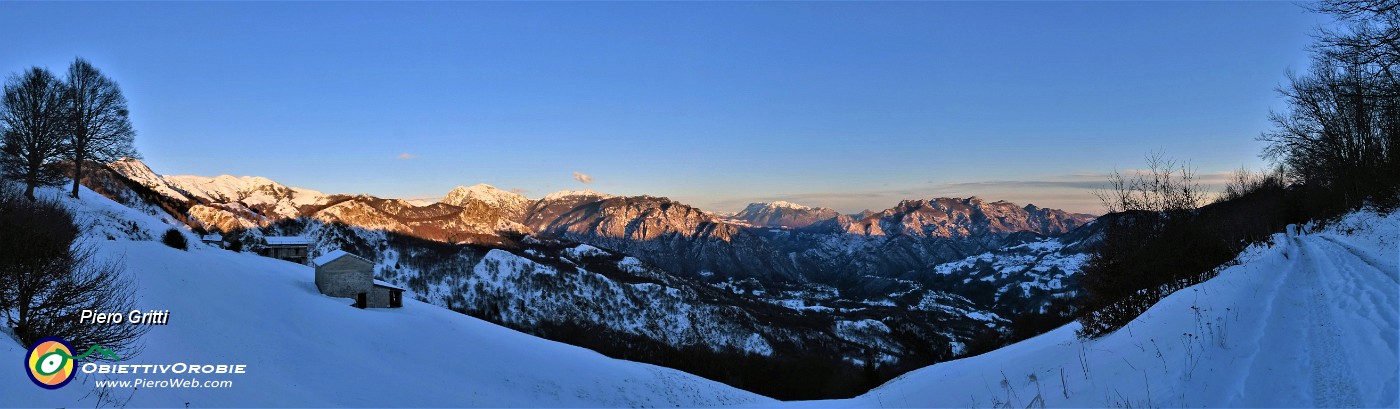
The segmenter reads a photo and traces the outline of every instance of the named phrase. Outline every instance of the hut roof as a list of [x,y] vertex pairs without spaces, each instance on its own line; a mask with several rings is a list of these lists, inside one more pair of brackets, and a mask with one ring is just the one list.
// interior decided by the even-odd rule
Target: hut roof
[[268,245],[310,245],[311,241],[309,238],[297,236],[264,236],[264,242]]
[[397,290],[403,291],[405,289],[397,286],[381,280],[376,279],[372,281],[375,286],[384,287]]
[[347,256],[356,258],[372,265],[374,262],[339,249],[316,258],[311,263],[316,266],[321,266]]

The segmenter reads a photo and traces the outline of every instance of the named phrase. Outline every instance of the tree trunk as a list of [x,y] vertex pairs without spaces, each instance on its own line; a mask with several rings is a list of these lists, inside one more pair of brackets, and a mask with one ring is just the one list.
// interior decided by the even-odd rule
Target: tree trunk
[[30,339],[29,328],[29,314],[30,304],[32,301],[32,297],[28,296],[27,291],[22,290],[19,299],[17,320],[13,329],[15,337],[20,339],[23,346],[28,347],[30,342],[34,342]]
[[79,198],[79,181],[82,176],[82,168],[83,160],[79,154],[75,161],[74,165],[73,184],[71,194],[71,198]]
[[37,170],[35,170],[32,166],[25,178],[26,186],[25,196],[31,201],[35,201],[36,199],[34,192],[36,186],[38,182]]

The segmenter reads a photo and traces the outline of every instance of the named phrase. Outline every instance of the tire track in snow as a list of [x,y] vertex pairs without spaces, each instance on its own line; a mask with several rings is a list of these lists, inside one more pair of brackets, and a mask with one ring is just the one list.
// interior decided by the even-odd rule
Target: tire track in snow
[[1380,259],[1374,257],[1367,252],[1341,241],[1327,235],[1317,235],[1321,238],[1344,249],[1375,269],[1380,272],[1394,284],[1400,285],[1400,268],[1395,265],[1390,265]]
[[[1341,335],[1333,303],[1327,298],[1331,286],[1349,296],[1358,295],[1359,290],[1353,277],[1340,277],[1342,267],[1329,258],[1328,254],[1313,244],[1309,237],[1296,237],[1293,242],[1300,248],[1301,258],[1310,261],[1312,271],[1294,271],[1295,275],[1301,274],[1306,276],[1305,285],[1293,287],[1287,290],[1306,300],[1307,322],[1307,341],[1306,345],[1313,403],[1317,407],[1363,407],[1356,385],[1357,381],[1351,372],[1339,339]],[[1325,283],[1322,279],[1323,275],[1328,276]]]
[[1262,270],[1250,271],[1249,274],[1272,274],[1273,278],[1268,289],[1261,293],[1256,292],[1256,300],[1262,301],[1263,308],[1258,313],[1260,325],[1253,343],[1254,347],[1245,364],[1249,368],[1237,387],[1238,394],[1229,406],[1278,406],[1290,401],[1298,401],[1304,397],[1297,395],[1303,391],[1291,390],[1278,391],[1276,376],[1279,372],[1288,373],[1300,367],[1297,363],[1278,358],[1275,353],[1291,343],[1291,339],[1300,336],[1297,317],[1288,316],[1287,312],[1291,310],[1290,305],[1283,305],[1281,293],[1295,282],[1300,258],[1299,251],[1291,240],[1279,241],[1285,248],[1280,249],[1288,260],[1286,267],[1276,271]]
[[[1328,243],[1342,251],[1325,253],[1331,258],[1334,265],[1338,267],[1337,271],[1347,276],[1334,281],[1349,284],[1346,288],[1355,301],[1362,302],[1353,312],[1366,318],[1380,329],[1380,338],[1387,343],[1392,351],[1400,350],[1400,343],[1397,339],[1400,334],[1400,311],[1395,311],[1394,306],[1400,305],[1400,287],[1390,281],[1394,273],[1368,259],[1369,255],[1354,247],[1324,237]],[[1339,256],[1348,252],[1365,264],[1347,263],[1348,259]]]
[[[1345,362],[1352,372],[1362,371],[1376,374],[1377,379],[1361,379],[1367,387],[1362,390],[1379,392],[1379,395],[1367,395],[1377,402],[1395,402],[1400,394],[1400,373],[1396,372],[1396,355],[1400,348],[1400,312],[1396,308],[1400,303],[1400,290],[1391,279],[1396,272],[1377,262],[1364,251],[1328,237],[1316,243],[1332,250],[1324,253],[1335,268],[1335,277],[1327,277],[1327,281],[1340,290],[1345,290],[1350,298],[1335,300],[1331,306],[1334,317],[1353,317],[1339,323],[1351,325],[1335,330],[1341,332],[1351,340],[1351,345],[1371,345],[1377,348],[1383,347],[1391,353],[1387,356],[1382,352],[1372,351],[1363,357],[1356,356],[1356,351],[1351,351],[1351,361]],[[1359,369],[1370,365],[1368,370]]]

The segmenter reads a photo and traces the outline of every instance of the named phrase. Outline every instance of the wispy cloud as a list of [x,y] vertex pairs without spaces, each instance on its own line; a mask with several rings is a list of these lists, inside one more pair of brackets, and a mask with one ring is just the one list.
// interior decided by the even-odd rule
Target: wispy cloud
[[575,171],[572,175],[573,179],[581,183],[585,184],[589,184],[593,182],[594,177],[590,175]]
[[397,159],[411,159],[416,158],[416,155],[415,155],[408,153],[402,153],[398,155],[397,154]]

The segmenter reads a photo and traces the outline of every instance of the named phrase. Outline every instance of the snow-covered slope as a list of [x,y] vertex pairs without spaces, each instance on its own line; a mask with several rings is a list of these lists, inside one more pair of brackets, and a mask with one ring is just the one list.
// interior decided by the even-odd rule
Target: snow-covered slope
[[480,201],[494,207],[499,208],[517,218],[521,216],[531,202],[531,200],[517,193],[502,190],[487,184],[479,184],[468,187],[460,186],[450,191],[441,202],[461,207],[471,201]]
[[1179,406],[1324,407],[1398,407],[1400,378],[1397,374],[1400,303],[1400,254],[1400,212],[1386,216],[1361,211],[1319,231],[1274,235],[1272,247],[1254,246],[1239,257],[1240,264],[1223,269],[1216,278],[1170,295],[1122,330],[1096,340],[1076,339],[1077,323],[980,356],[933,365],[904,375],[862,396],[847,400],[797,402],[800,407],[1037,407],[1175,407]]
[[162,176],[155,173],[146,165],[138,159],[124,158],[108,164],[113,170],[140,184],[149,188],[158,193],[174,199],[187,202],[191,200],[183,191],[166,181]]
[[[202,380],[232,380],[232,388],[135,389],[129,407],[224,406],[364,407],[561,406],[700,406],[773,403],[768,399],[671,369],[608,358],[586,349],[541,339],[410,299],[399,309],[355,309],[351,300],[324,296],[317,291],[311,267],[197,245],[189,251],[174,250],[155,241],[131,240],[157,236],[169,223],[84,190],[81,200],[58,198],[74,210],[101,258],[122,263],[135,284],[140,309],[170,309],[170,325],[153,328],[143,339],[144,352],[123,362],[129,364],[213,363],[247,364],[247,375],[196,376]],[[0,371],[0,403],[5,406],[42,407],[93,405],[93,378],[79,377],[63,389],[52,391],[37,388],[17,369]],[[22,357],[26,348],[0,336],[0,356]],[[116,380],[170,376],[110,375]],[[55,189],[44,189],[46,196],[61,197]],[[131,390],[114,393],[123,399]]]
[[[1089,254],[1080,249],[1076,241],[1067,245],[1062,238],[1046,238],[1018,245],[1000,248],[959,260],[940,264],[925,274],[936,274],[964,284],[976,282],[985,283],[992,289],[991,299],[999,306],[1013,308],[1017,311],[1045,312],[1052,300],[1073,297],[1080,287],[1077,283],[1079,273],[1083,265],[1089,258]],[[974,296],[965,292],[964,296]]]
[[327,195],[318,191],[301,188],[285,186],[264,177],[248,176],[237,177],[229,175],[222,175],[213,177],[173,175],[162,177],[166,182],[194,197],[217,203],[239,202],[251,208],[265,208],[264,212],[284,217],[294,217],[300,215],[298,207],[326,203]]

